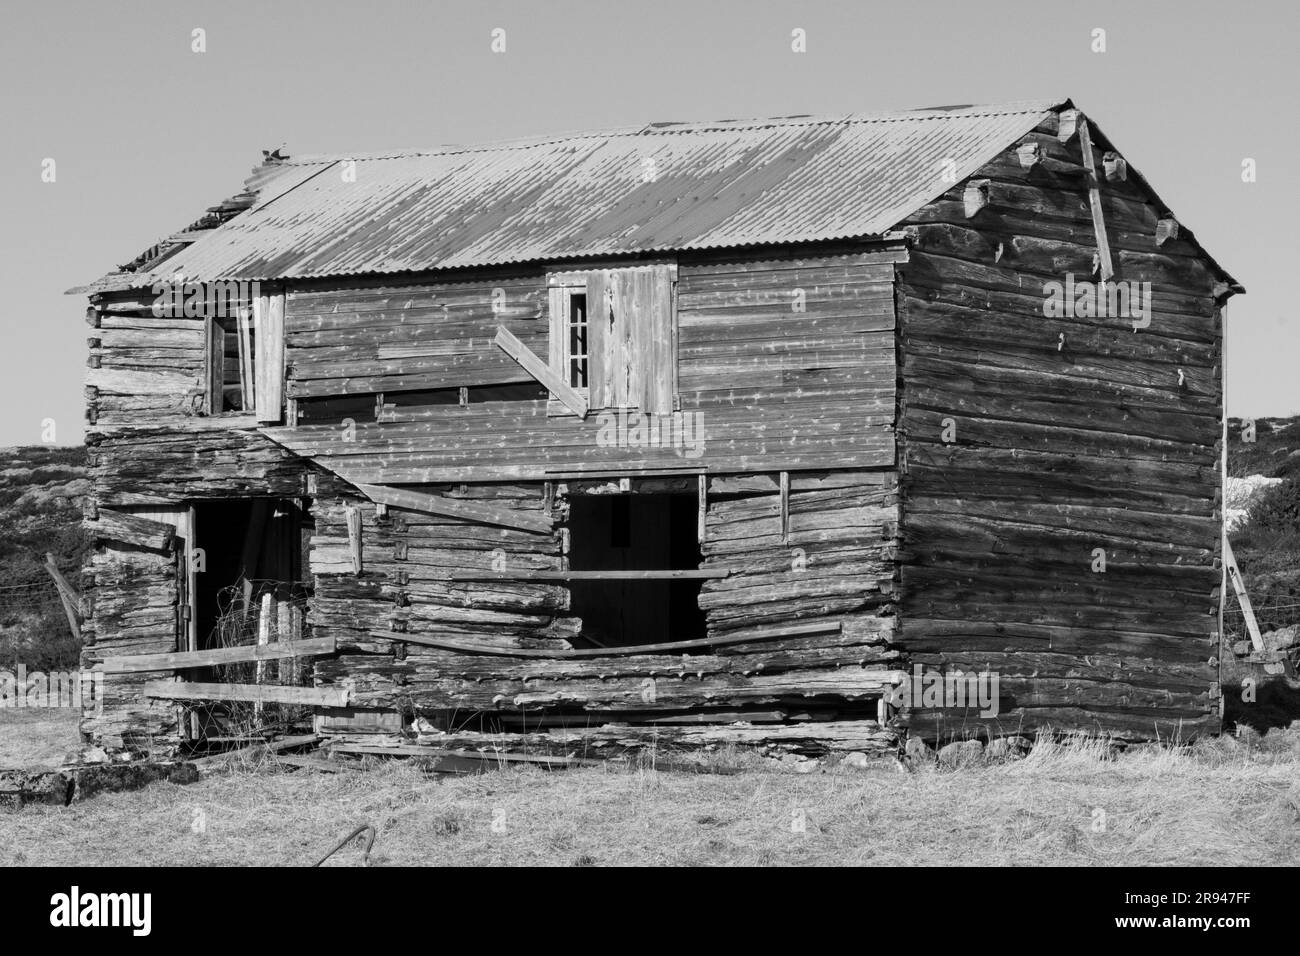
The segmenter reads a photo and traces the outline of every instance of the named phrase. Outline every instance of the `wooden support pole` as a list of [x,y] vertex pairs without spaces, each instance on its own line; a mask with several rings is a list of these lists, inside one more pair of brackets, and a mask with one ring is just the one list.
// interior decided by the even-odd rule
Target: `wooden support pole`
[[79,622],[79,611],[80,597],[67,581],[59,570],[52,553],[46,552],[45,568],[53,579],[67,618],[72,636],[80,643],[81,637]]
[[1078,129],[1084,165],[1088,172],[1088,182],[1089,202],[1098,251],[1100,267],[1100,277],[1102,281],[1109,281],[1114,275],[1112,257],[1106,230],[1100,196],[1099,184],[1089,129],[1086,119],[1079,121]]
[[781,518],[781,528],[782,544],[786,545],[789,541],[790,521],[790,505],[789,501],[790,491],[790,480],[788,471],[781,471],[779,477],[780,506]]
[[701,473],[698,477],[698,502],[697,525],[697,539],[700,546],[705,545],[707,529],[707,474]]

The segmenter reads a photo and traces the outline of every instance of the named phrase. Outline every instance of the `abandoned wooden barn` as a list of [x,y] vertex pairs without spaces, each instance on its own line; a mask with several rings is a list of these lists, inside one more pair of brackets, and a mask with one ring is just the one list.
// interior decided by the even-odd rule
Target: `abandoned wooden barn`
[[[90,287],[87,407],[95,494],[86,519],[99,542],[86,573],[84,663],[105,672],[105,693],[82,723],[88,739],[108,747],[164,750],[305,716],[340,745],[419,740],[553,749],[760,743],[803,749],[884,749],[903,735],[1012,734],[1047,725],[1141,738],[1217,731],[1223,399],[1222,308],[1238,287],[1093,123],[1066,100],[840,117],[664,124],[488,145],[346,156],[268,156],[239,194]],[[995,688],[993,702],[916,693],[926,673]]]

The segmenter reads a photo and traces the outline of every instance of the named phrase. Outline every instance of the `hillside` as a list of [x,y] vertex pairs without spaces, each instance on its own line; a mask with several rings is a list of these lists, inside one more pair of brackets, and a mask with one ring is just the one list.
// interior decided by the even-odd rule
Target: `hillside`
[[37,446],[0,449],[0,669],[11,669],[20,659],[31,669],[69,669],[77,667],[79,649],[70,632],[66,617],[51,579],[41,563],[49,551],[74,587],[78,587],[86,540],[81,527],[82,499],[89,489],[84,447]]

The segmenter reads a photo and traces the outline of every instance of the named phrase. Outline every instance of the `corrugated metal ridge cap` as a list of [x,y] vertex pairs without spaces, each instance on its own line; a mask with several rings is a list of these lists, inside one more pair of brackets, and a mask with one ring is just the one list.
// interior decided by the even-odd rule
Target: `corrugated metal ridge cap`
[[806,126],[867,124],[1047,113],[1071,105],[1068,98],[1008,102],[1000,104],[921,108],[879,113],[813,114],[729,120],[691,121],[659,121],[629,126],[561,132],[464,145],[383,150],[367,152],[305,154],[283,160],[282,165],[323,165],[344,160],[366,161],[439,156],[518,149],[526,149],[577,141],[606,140],[624,137],[680,135],[688,133],[738,131]]

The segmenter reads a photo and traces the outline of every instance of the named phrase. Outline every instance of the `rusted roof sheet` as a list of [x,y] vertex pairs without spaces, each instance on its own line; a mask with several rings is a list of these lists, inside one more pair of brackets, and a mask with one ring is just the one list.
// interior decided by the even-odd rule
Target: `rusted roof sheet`
[[1060,101],[1043,101],[984,107],[960,107],[889,114],[672,124],[549,137],[483,146],[354,156],[303,157],[289,160],[251,208],[146,271],[112,277],[116,286],[147,287],[182,273],[187,280],[300,278],[385,273],[878,236],[950,187],[952,173],[963,179],[1039,123]]

